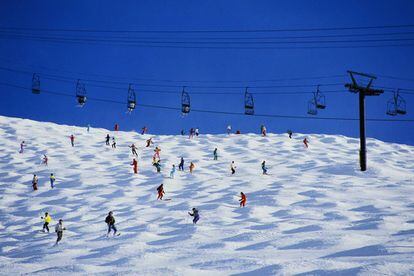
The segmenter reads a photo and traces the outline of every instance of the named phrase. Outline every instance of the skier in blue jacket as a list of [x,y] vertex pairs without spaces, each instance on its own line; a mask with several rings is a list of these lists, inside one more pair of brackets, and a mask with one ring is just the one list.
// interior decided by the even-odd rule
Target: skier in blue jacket
[[188,212],[189,215],[194,217],[193,220],[193,224],[196,224],[200,218],[199,213],[199,212],[196,208],[192,208],[193,213],[192,211],[192,213]]

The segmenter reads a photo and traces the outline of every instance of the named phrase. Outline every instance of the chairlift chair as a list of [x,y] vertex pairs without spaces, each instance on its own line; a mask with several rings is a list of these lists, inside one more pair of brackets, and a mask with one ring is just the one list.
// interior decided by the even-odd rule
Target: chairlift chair
[[387,102],[387,109],[386,114],[390,116],[394,116],[397,115],[394,99],[392,99]]
[[247,88],[246,87],[245,94],[245,114],[248,115],[254,115],[254,104],[253,95],[247,91],[249,89]]
[[399,114],[400,115],[405,115],[406,113],[406,103],[404,99],[399,95],[399,91],[397,89],[397,93],[396,91],[393,96],[387,103],[387,115],[394,116]]
[[182,114],[185,115],[189,113],[190,111],[190,97],[188,93],[186,91],[185,93],[185,89],[183,86],[181,102],[182,106]]
[[127,107],[129,112],[131,112],[135,109],[136,105],[136,97],[134,89],[131,83],[129,86],[128,92],[127,105]]
[[326,108],[326,104],[325,97],[320,91],[319,89],[319,85],[318,84],[316,93],[314,93],[314,102],[316,106],[317,109],[324,109]]
[[32,93],[35,94],[40,94],[40,76],[38,74],[34,73],[32,77]]
[[76,96],[78,104],[82,107],[86,102],[87,98],[86,97],[86,89],[85,85],[78,80],[76,86]]

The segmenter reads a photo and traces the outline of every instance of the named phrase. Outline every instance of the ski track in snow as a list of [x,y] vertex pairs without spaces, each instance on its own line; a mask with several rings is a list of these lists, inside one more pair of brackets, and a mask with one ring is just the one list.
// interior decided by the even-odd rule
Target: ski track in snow
[[[267,138],[255,134],[233,135],[202,135],[190,141],[187,136],[166,136],[142,135],[132,132],[117,132],[92,128],[89,134],[82,128],[0,116],[0,275],[12,275],[29,273],[37,275],[74,274],[197,275],[366,275],[414,274],[414,147],[368,139],[368,171],[362,174],[358,167],[359,140],[342,136],[326,135],[307,135],[311,146],[307,151],[301,142],[305,135],[295,134],[291,141],[286,134],[269,134]],[[56,233],[40,233],[42,222],[40,218],[47,211],[52,215],[51,232],[60,217],[67,229],[60,245],[53,247]],[[120,236],[106,238],[105,215],[113,210]],[[151,163],[154,147],[161,146],[162,174],[157,174]],[[130,164],[133,157],[128,146],[133,143],[138,146],[139,175],[134,175]],[[185,172],[176,171],[175,179],[168,178],[172,164],[178,165],[180,156],[185,158]],[[199,208],[201,219],[195,227],[187,213],[193,207]],[[156,187],[164,182],[167,201],[156,201]],[[105,146],[104,138],[108,132],[116,137],[118,149]],[[247,196],[246,208],[238,208],[238,196],[242,190]],[[39,176],[39,191],[32,191],[31,181],[34,172]],[[265,159],[270,175],[262,176],[260,163]],[[54,173],[57,179],[55,189],[50,189],[49,174]],[[49,156],[49,166],[39,165],[44,152]],[[230,163],[234,160],[237,167],[236,175],[230,176]],[[27,144],[24,154],[19,154],[19,143],[24,140]],[[145,140],[153,136],[154,146],[145,148]],[[191,160],[197,165],[192,175],[187,171]],[[212,151],[218,146],[219,160],[213,161]],[[75,147],[71,147],[69,136],[75,134]]]

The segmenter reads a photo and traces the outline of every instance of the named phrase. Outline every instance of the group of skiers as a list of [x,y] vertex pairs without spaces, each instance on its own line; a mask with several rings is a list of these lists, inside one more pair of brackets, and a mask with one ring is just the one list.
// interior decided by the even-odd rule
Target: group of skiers
[[[108,227],[107,236],[113,231],[114,235],[117,235],[117,229],[115,226],[115,219],[111,210],[108,214],[105,220]],[[153,160],[153,164],[156,168],[158,173],[161,172],[161,158],[160,154],[161,150],[157,145],[154,150]],[[56,245],[60,242],[63,236],[63,231],[67,229],[63,225],[63,221],[61,218],[54,228],[57,235]],[[49,213],[46,212],[43,218],[43,231],[49,233],[49,225],[52,219]],[[169,199],[164,199],[165,192],[163,183],[157,187],[157,200],[171,200]],[[193,217],[193,223],[195,224],[200,220],[199,210],[195,208],[192,208],[192,212],[188,212],[189,215]],[[114,148],[116,148],[116,144],[115,137],[112,137],[112,145],[110,142],[111,137],[107,133],[105,140],[106,145],[110,145]],[[245,207],[247,200],[246,195],[241,191],[239,203],[240,203],[240,207]],[[39,180],[36,174],[33,174],[32,185],[34,191],[38,190],[38,184]],[[134,157],[131,164],[134,174],[138,174],[138,161]],[[199,128],[190,128],[190,139],[195,136],[199,136]],[[268,175],[268,170],[265,159],[261,164],[261,167],[263,175]],[[138,157],[137,148],[134,143],[130,145],[132,155]],[[56,179],[53,173],[51,173],[49,178],[51,187],[53,190]],[[236,166],[233,160],[230,165],[230,172],[232,176],[236,173]],[[179,171],[184,171],[184,158],[181,156],[178,168]],[[176,168],[175,164],[173,164],[170,173],[170,178],[174,179]],[[213,152],[213,160],[218,161],[218,148],[215,148]],[[261,127],[261,135],[266,137],[267,133],[266,128],[263,124]],[[193,173],[196,165],[191,161],[189,167],[189,172]],[[19,153],[23,153],[26,145],[24,140],[20,145],[20,149]],[[44,154],[42,164],[48,166],[48,158],[46,154]],[[154,144],[151,137],[146,142],[146,147],[150,147]],[[73,134],[69,137],[71,142],[71,146],[74,147],[75,136]],[[303,143],[307,149],[309,146],[309,142],[307,138],[304,138]],[[143,126],[141,134],[145,134],[147,132],[147,128]],[[287,132],[291,140],[293,132],[289,129]],[[227,128],[227,133],[230,135],[232,129],[230,125]],[[120,129],[117,123],[114,128],[115,132]],[[89,124],[87,130],[89,133]]]

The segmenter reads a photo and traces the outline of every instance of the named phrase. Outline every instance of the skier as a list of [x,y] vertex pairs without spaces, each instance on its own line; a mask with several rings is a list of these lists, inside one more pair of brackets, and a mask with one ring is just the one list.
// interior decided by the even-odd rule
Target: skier
[[116,144],[115,137],[112,137],[112,146],[111,144],[112,148],[116,148]]
[[306,148],[308,148],[308,144],[309,142],[305,136],[305,140],[304,138],[303,142]]
[[194,132],[196,134],[194,135],[198,137],[199,135],[199,128],[196,128]]
[[227,128],[227,134],[230,135],[232,130],[232,129],[231,125],[228,125]]
[[117,124],[115,124],[114,129],[114,131],[119,131],[119,125]]
[[200,218],[199,213],[199,212],[196,208],[192,208],[192,213],[188,212],[189,215],[194,217],[193,220],[193,224],[196,224]]
[[22,141],[20,145],[20,149],[19,153],[23,153],[24,151],[25,141]]
[[48,165],[48,158],[45,153],[44,155],[42,164],[46,165],[47,167]]
[[189,167],[190,173],[192,173],[195,167],[194,163],[192,162],[190,162],[190,166]]
[[148,130],[146,126],[144,126],[141,130],[141,135],[142,135],[146,134],[147,130]]
[[45,213],[44,217],[42,217],[40,218],[44,220],[43,229],[42,228],[43,232],[45,232],[45,229],[49,234],[49,228],[48,226],[51,221],[51,216],[47,213],[49,212],[45,212]]
[[235,174],[236,170],[235,172],[236,167],[234,162],[233,160],[230,167],[231,169],[231,173],[232,175]]
[[160,173],[161,171],[161,166],[160,162],[162,162],[158,159],[159,160],[155,161],[156,160],[154,157],[153,162],[153,166],[155,166],[157,170],[157,173]]
[[64,227],[63,226],[63,220],[61,219],[60,218],[58,223],[57,223],[55,227],[55,231],[57,234],[57,239],[55,245],[59,245],[58,244],[61,240],[63,236],[63,231],[67,229]]
[[116,227],[115,226],[115,218],[113,217],[113,213],[111,210],[108,214],[108,215],[105,220],[106,224],[107,222],[108,228],[107,235],[108,237],[112,229],[114,231],[114,235],[113,233],[114,237],[117,231]]
[[154,149],[155,154],[153,155],[158,158],[159,160],[160,158],[160,153],[161,149],[157,147]]
[[147,142],[146,147],[150,147],[151,144],[153,144],[152,139],[151,137],[150,139],[146,140],[146,144]]
[[242,131],[238,130],[237,129],[236,134],[241,134],[241,132]]
[[35,173],[32,180],[32,186],[34,191],[38,190],[38,185],[37,187],[38,183],[38,178]]
[[262,172],[263,170],[263,175],[267,175],[267,168],[265,164],[265,162],[264,160],[261,164]]
[[185,135],[185,131],[182,129],[180,133],[183,137]]
[[261,125],[261,133],[263,137],[266,136],[266,127],[263,125]]
[[133,160],[131,164],[129,164],[133,166],[134,175],[135,174],[139,173],[138,172],[138,163],[136,159],[134,157]]
[[74,140],[75,138],[73,134],[70,136],[70,138],[72,147],[74,147]]
[[136,151],[136,147],[133,143],[131,146],[128,146],[131,148],[132,154],[138,156],[137,152]]
[[170,172],[170,178],[174,179],[174,175],[176,170],[175,166],[173,163],[172,168]]
[[293,132],[290,130],[287,131],[287,132],[289,136],[290,140],[292,138]]
[[108,133],[105,140],[106,144],[106,145],[110,145],[110,137]]
[[157,200],[162,200],[163,196],[165,193],[163,186],[163,184],[162,184],[158,187],[157,188],[158,195]]
[[54,183],[56,179],[53,173],[51,173],[50,176],[50,181],[51,187],[53,190],[54,187]]
[[181,158],[179,166],[179,169],[180,171],[184,171],[184,160],[182,156]]
[[213,154],[214,160],[218,160],[217,148],[215,148],[215,151],[214,149]]
[[242,192],[239,194],[241,195],[241,199],[239,200],[240,202],[240,207],[245,207],[246,202],[247,200],[246,195]]
[[190,128],[189,135],[189,139],[193,138],[194,134],[194,128]]
[[90,124],[88,124],[87,127],[87,131],[89,134],[90,130]]

